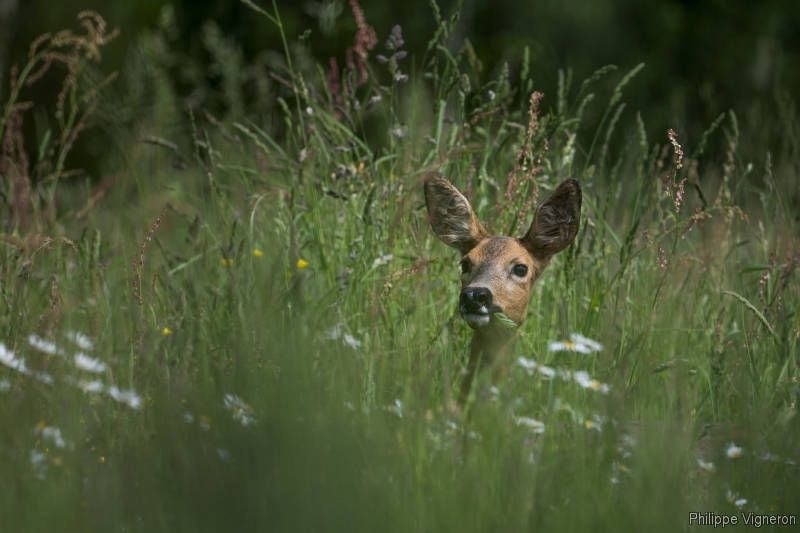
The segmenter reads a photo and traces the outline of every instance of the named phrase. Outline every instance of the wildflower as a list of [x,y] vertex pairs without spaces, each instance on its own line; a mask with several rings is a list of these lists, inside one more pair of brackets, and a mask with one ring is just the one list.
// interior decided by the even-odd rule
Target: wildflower
[[70,332],[65,336],[76,344],[82,349],[85,350],[90,350],[94,349],[94,344],[89,337],[79,332]]
[[222,258],[221,262],[223,266],[229,266],[227,267],[233,266],[234,262],[234,260],[232,259]]
[[252,408],[239,397],[232,394],[226,394],[224,397],[224,404],[225,408],[231,411],[234,419],[238,421],[244,426],[255,424]]
[[309,265],[310,264],[306,261],[302,259],[298,259],[297,263],[296,264],[297,268],[302,270],[303,269],[307,268]]
[[403,139],[408,133],[408,127],[405,125],[399,126],[401,125],[396,125],[391,128],[390,132],[391,136],[397,139]]
[[698,458],[697,461],[699,468],[704,471],[711,473],[714,473],[716,470],[715,465],[711,462],[706,462]]
[[5,380],[0,380],[0,392],[6,392],[10,390],[13,384],[9,381],[4,379]]
[[43,453],[32,449],[31,454],[31,462],[34,472],[34,476],[42,481],[46,479],[47,468],[46,455]]
[[361,342],[348,333],[344,332],[341,324],[338,324],[332,328],[324,334],[324,338],[332,340],[336,340],[340,339],[346,344],[355,350],[361,346]]
[[390,35],[385,44],[385,47],[389,50],[395,50],[400,48],[404,45],[404,41],[402,37],[402,29],[400,25],[396,25],[391,29]]
[[263,256],[263,252],[261,250],[255,249],[253,251],[253,255],[257,258],[259,258]]
[[62,436],[59,428],[47,426],[40,422],[34,429],[34,433],[40,436],[44,440],[50,441],[58,448],[66,448],[66,443]]
[[602,383],[594,379],[592,379],[588,373],[584,371],[578,371],[573,374],[573,378],[581,387],[601,392],[602,393],[607,395],[610,390],[610,386]]
[[93,373],[101,373],[105,371],[107,367],[106,364],[81,352],[74,355],[74,362],[76,367],[81,370]]
[[187,411],[183,416],[183,421],[186,423],[190,423],[194,422],[195,419],[193,414],[192,413]]
[[741,457],[742,452],[742,448],[736,446],[732,443],[730,443],[726,451],[727,458],[728,457],[733,459]]
[[549,351],[555,352],[560,351],[571,351],[585,354],[589,354],[602,350],[602,345],[598,342],[578,334],[572,333],[569,341],[554,341],[549,344]]
[[106,392],[117,402],[126,404],[132,408],[137,410],[141,408],[141,398],[134,390],[124,391],[119,390],[116,386],[113,386],[108,388]]
[[84,380],[80,380],[77,384],[84,392],[103,392],[105,388],[102,382],[98,380],[88,381]]
[[598,426],[594,421],[590,419],[586,419],[584,422],[585,427],[588,429],[595,429],[599,431],[602,431],[601,427]]
[[45,340],[35,335],[31,334],[28,339],[30,346],[39,351],[51,355],[56,355],[60,353],[57,347],[54,343]]
[[538,372],[546,377],[551,378],[555,377],[556,373],[556,370],[550,367],[543,365],[538,364],[536,361],[522,357],[518,358],[518,363],[527,371],[529,375],[533,375],[534,372]]
[[394,405],[385,407],[385,410],[395,413],[399,418],[403,418],[402,409],[403,411],[403,403],[399,398],[395,400]]
[[373,263],[373,267],[377,267],[385,265],[392,261],[394,258],[393,254],[388,254],[379,257],[375,259]]
[[544,433],[545,429],[545,424],[542,422],[529,417],[516,417],[516,422],[519,427],[523,425],[532,428],[535,434],[540,434]]
[[164,337],[172,335],[173,331],[168,327],[164,327],[161,332],[162,336],[164,336]]
[[199,424],[201,428],[205,431],[209,431],[211,427],[211,418],[205,415],[201,415],[200,417]]
[[734,493],[729,489],[727,493],[727,500],[741,509],[747,502],[747,500],[743,498],[739,498],[738,494]]
[[51,386],[54,382],[52,376],[43,372],[35,372],[30,370],[26,365],[24,359],[20,359],[16,358],[15,354],[6,348],[4,344],[0,343],[0,363],[1,363],[25,375],[31,375],[40,381]]
[[598,415],[593,415],[591,419],[586,419],[584,422],[584,426],[588,429],[592,429],[601,432],[604,424],[604,419]]
[[358,340],[349,334],[345,333],[343,336],[343,341],[349,346],[354,349],[355,349],[361,346],[361,341]]

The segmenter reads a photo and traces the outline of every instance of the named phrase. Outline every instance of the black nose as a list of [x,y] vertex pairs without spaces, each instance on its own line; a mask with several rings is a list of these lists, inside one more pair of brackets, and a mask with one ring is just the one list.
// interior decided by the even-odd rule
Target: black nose
[[482,287],[469,287],[462,290],[460,297],[460,311],[471,313],[480,311],[482,307],[486,310],[492,306],[492,293],[488,288]]

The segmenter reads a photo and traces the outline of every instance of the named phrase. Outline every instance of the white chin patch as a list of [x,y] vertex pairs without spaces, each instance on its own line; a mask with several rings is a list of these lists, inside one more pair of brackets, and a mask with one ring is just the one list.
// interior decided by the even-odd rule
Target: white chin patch
[[461,315],[470,328],[476,329],[488,325],[490,321],[490,314],[477,314],[470,313]]

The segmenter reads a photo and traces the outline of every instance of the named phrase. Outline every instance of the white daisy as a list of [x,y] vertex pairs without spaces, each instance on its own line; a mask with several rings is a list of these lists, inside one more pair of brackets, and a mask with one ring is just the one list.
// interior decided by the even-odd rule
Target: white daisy
[[238,421],[244,426],[255,424],[256,420],[253,416],[252,408],[239,397],[232,394],[226,394],[224,397],[224,404],[225,408],[231,411],[234,419]]
[[742,453],[742,448],[736,446],[732,443],[730,443],[727,448],[726,453],[727,457],[734,459],[740,457]]
[[45,454],[36,450],[31,450],[31,462],[33,469],[35,477],[43,481],[46,479],[46,475],[48,466],[46,460],[47,458]]
[[107,367],[107,365],[97,359],[91,357],[82,352],[75,354],[74,359],[75,366],[81,370],[93,373],[101,373],[105,371]]
[[598,342],[578,334],[573,333],[569,336],[571,340],[567,341],[554,341],[549,343],[549,351],[555,352],[562,351],[571,351],[586,354],[590,354],[602,350],[602,346]]
[[610,390],[610,386],[602,383],[597,380],[591,378],[591,377],[586,371],[578,371],[573,374],[573,378],[581,387],[597,391],[607,395]]
[[62,436],[59,428],[41,425],[34,428],[34,433],[40,435],[45,440],[49,440],[58,448],[66,448],[66,443]]
[[35,349],[41,352],[51,355],[61,355],[63,354],[54,343],[43,339],[31,333],[28,338],[29,345]]
[[602,350],[602,345],[598,342],[576,333],[570,335],[571,341],[575,343],[586,347],[595,352]]
[[94,348],[94,344],[89,337],[79,332],[68,332],[66,336],[83,350],[91,350]]
[[551,378],[556,375],[556,370],[550,367],[543,365],[538,364],[536,361],[523,357],[518,357],[518,363],[527,371],[529,375],[533,375],[534,372],[538,372],[546,377]]
[[529,417],[516,417],[516,422],[519,427],[523,425],[533,429],[535,434],[540,434],[544,433],[545,429],[545,424],[542,422]]
[[385,410],[395,413],[399,418],[403,418],[403,403],[399,398],[395,400],[394,405],[385,407]]
[[710,473],[715,473],[716,469],[715,465],[711,462],[706,462],[698,458],[697,461],[698,465],[700,469]]
[[115,400],[120,403],[124,403],[134,409],[140,409],[142,404],[141,398],[134,390],[124,391],[119,390],[116,386],[112,386],[105,391]]
[[105,388],[102,382],[98,380],[89,381],[81,379],[75,384],[85,392],[104,392]]
[[25,375],[31,375],[45,384],[52,385],[54,381],[51,375],[44,372],[35,372],[30,370],[26,365],[24,359],[20,359],[16,358],[15,354],[6,348],[4,344],[0,343],[0,363],[1,363]]

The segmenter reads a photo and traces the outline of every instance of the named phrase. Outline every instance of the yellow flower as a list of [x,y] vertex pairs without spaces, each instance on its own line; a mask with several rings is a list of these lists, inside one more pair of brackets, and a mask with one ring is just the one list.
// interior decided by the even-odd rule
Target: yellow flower
[[293,277],[293,272],[291,270],[287,270],[287,278],[291,280]]
[[164,337],[171,335],[173,332],[170,328],[166,327],[165,326],[162,330],[162,336],[166,336]]
[[298,259],[296,265],[298,269],[305,269],[309,264],[308,262],[302,259]]
[[229,259],[223,258],[222,261],[221,260],[223,266],[231,266],[234,264],[234,260],[233,259]]
[[263,256],[263,252],[257,249],[256,249],[254,250],[253,251],[253,255],[258,258]]

